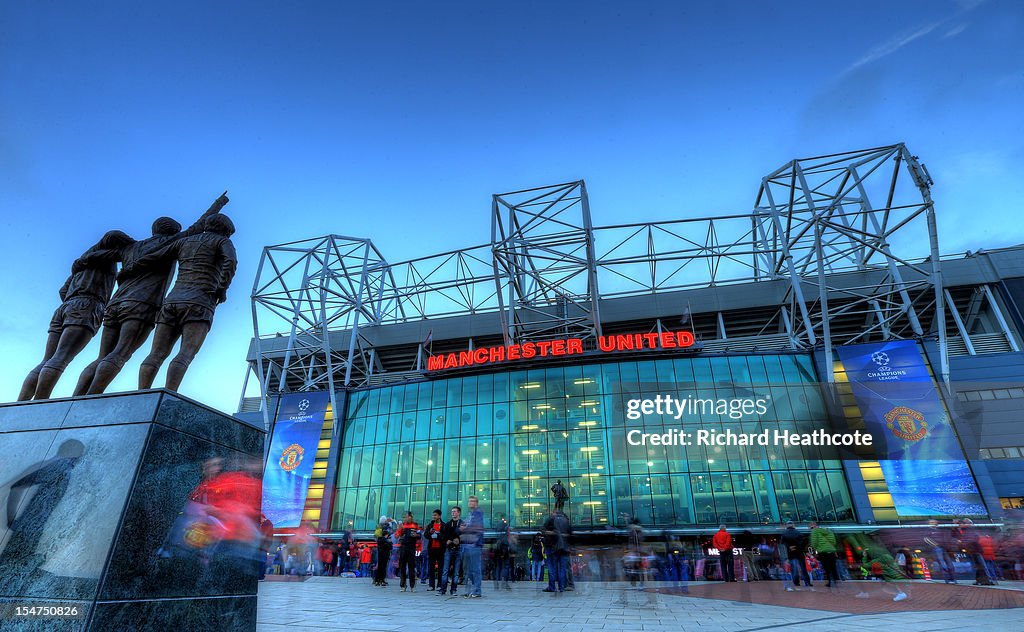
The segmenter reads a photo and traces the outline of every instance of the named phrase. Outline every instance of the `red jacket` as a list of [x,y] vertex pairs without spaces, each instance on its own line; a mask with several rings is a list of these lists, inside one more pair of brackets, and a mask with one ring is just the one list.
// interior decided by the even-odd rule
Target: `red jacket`
[[[436,524],[432,521],[425,526],[424,535],[430,543],[430,548],[433,550],[441,549],[442,545],[442,538],[441,531],[445,523],[439,520]],[[436,532],[436,537],[433,536]]]
[[[398,539],[398,547],[402,547],[402,540],[407,530],[422,531],[417,523],[413,522],[411,523],[403,523],[397,530],[396,535]],[[421,538],[417,537],[415,546],[415,550],[420,551],[421,549]]]
[[719,552],[724,551],[731,551],[733,547],[731,535],[726,530],[719,530],[714,536],[712,540],[713,545]]
[[996,548],[992,537],[988,534],[979,537],[978,541],[982,556],[985,560],[994,561],[996,556]]

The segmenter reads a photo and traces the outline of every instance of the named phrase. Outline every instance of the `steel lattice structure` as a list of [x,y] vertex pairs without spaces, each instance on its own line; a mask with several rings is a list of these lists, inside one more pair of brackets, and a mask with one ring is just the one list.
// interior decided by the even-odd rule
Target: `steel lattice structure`
[[359,328],[494,311],[506,343],[570,336],[592,339],[601,333],[600,303],[609,299],[752,282],[785,283],[785,299],[763,331],[784,336],[792,349],[822,346],[829,355],[833,345],[932,334],[939,338],[943,374],[947,376],[945,311],[931,182],[926,170],[902,143],[873,149],[792,160],[762,179],[751,211],[732,215],[594,227],[585,184],[581,181],[494,195],[491,206],[491,242],[392,264],[367,240],[333,235],[265,248],[252,292],[255,369],[264,398],[269,393],[363,385],[381,367],[372,344]]

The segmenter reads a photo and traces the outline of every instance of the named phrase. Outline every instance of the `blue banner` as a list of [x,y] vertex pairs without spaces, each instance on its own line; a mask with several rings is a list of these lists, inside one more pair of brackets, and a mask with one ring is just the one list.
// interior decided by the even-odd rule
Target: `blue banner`
[[276,527],[296,527],[300,525],[316,454],[330,399],[328,392],[293,393],[282,397],[274,429],[263,480],[262,512]]
[[954,428],[916,341],[902,340],[889,342],[846,346],[836,348],[867,429],[873,436],[881,468],[898,514],[902,516],[953,515],[982,515],[986,513]]

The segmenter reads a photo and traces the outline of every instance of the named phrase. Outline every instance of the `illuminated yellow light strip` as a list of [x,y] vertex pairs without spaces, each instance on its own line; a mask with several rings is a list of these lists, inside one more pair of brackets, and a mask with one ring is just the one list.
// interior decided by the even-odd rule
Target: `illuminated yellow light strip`
[[599,501],[587,501],[582,504],[586,505],[599,505],[603,504]]
[[584,447],[580,448],[580,451],[585,452],[590,452],[597,451],[599,448],[595,446],[587,446],[589,447]]
[[579,407],[597,406],[600,403],[597,401],[582,401],[579,403]]
[[520,386],[521,389],[531,389],[540,388],[542,384],[536,383],[527,383]]
[[532,455],[539,454],[539,450],[524,450],[523,449],[522,454],[527,455]]
[[598,473],[588,473],[581,475],[584,477],[591,477],[591,478],[595,477],[599,477],[601,475]]
[[596,381],[591,378],[580,378],[582,379],[577,379],[573,381],[573,384],[578,385],[591,384],[595,382],[593,381]]
[[541,476],[533,475],[529,475],[522,477],[526,480],[530,480],[539,479],[540,477]]
[[525,503],[521,506],[526,507],[538,507],[542,505],[539,503]]
[[581,427],[589,427],[597,425],[598,421],[583,421],[578,424]]
[[534,424],[528,424],[530,425],[525,425],[521,426],[521,430],[533,430],[539,428],[539,426]]

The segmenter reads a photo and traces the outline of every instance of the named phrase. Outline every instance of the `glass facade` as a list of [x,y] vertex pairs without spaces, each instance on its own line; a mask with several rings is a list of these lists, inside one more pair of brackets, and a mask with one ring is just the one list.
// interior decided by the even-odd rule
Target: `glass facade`
[[[787,448],[629,445],[626,432],[635,428],[647,433],[663,433],[670,429],[752,432],[766,428],[796,431],[798,424],[821,422],[827,415],[809,354],[686,357],[545,368],[458,377],[350,392],[343,431],[332,529],[370,530],[380,515],[399,516],[409,509],[419,521],[434,509],[466,504],[469,495],[477,495],[490,525],[506,514],[514,527],[531,528],[543,522],[553,501],[550,489],[559,479],[569,489],[568,514],[578,530],[622,526],[634,517],[646,526],[686,528],[731,524],[774,524],[786,520],[853,521],[849,492],[840,461],[824,459],[815,446]],[[689,415],[680,420],[648,414],[637,420],[626,419],[625,400],[667,394],[676,397],[736,398],[749,396],[753,389],[770,395],[769,411],[753,422],[716,415]]]

